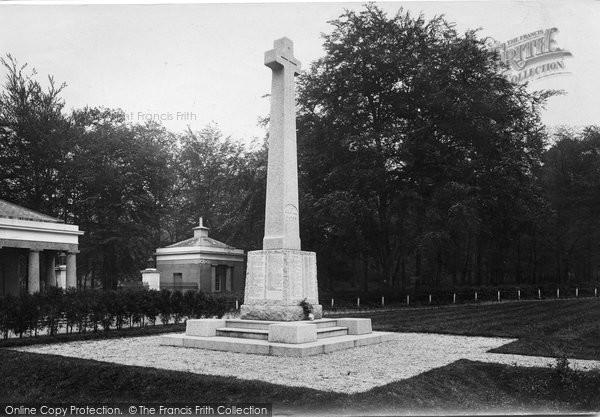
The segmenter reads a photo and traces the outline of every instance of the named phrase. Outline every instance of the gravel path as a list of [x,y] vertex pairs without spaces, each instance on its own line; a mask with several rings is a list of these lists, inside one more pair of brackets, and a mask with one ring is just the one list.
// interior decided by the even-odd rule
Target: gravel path
[[[160,345],[160,336],[141,337],[32,346],[14,349],[25,352],[60,355],[123,364],[197,373],[236,377],[251,380],[260,380],[276,384],[305,387],[326,391],[350,393],[362,392],[398,380],[409,378],[432,369],[444,366],[460,359],[465,359],[529,367],[536,366],[544,367],[555,364],[555,359],[507,354],[488,353],[486,352],[516,339],[411,333],[398,333],[395,341],[302,358],[296,358],[253,355]],[[582,360],[569,360],[573,367],[580,370],[600,369],[600,361]]]

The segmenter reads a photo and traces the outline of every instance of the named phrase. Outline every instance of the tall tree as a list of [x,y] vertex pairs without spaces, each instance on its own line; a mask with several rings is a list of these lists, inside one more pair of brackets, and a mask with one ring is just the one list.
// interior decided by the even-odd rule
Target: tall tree
[[217,127],[210,125],[198,132],[188,131],[179,137],[181,146],[179,151],[177,168],[178,180],[176,191],[177,214],[172,223],[170,238],[174,241],[187,237],[193,227],[197,225],[198,217],[202,215],[212,229],[211,235],[232,245],[253,249],[259,247],[262,236],[261,229],[263,224],[266,169],[266,149],[263,145],[257,150],[250,150],[240,143],[224,135]]
[[[325,224],[319,225],[324,234],[314,234],[313,245],[328,248],[342,258],[363,257],[366,271],[372,266],[378,280],[389,285],[406,284],[410,274],[420,281],[439,283],[443,276],[462,274],[487,279],[504,279],[508,262],[506,246],[513,245],[514,235],[518,229],[518,211],[525,206],[527,184],[532,182],[534,168],[539,165],[545,135],[537,113],[548,94],[532,94],[502,77],[498,58],[472,30],[461,35],[441,16],[428,21],[421,16],[414,17],[401,10],[391,18],[372,3],[360,12],[348,11],[332,22],[333,32],[324,36],[325,56],[314,63],[299,82],[299,145],[303,190],[312,209]],[[496,244],[494,234],[502,235],[501,242]]]
[[169,212],[173,184],[175,180],[173,153],[175,138],[163,128],[155,124],[133,125],[127,123],[123,112],[108,109],[86,108],[74,112],[71,134],[77,138],[77,146],[72,150],[70,163],[65,176],[65,188],[66,206],[73,219],[85,232],[81,239],[80,272],[93,280],[98,279],[105,288],[116,288],[118,282],[129,277],[137,277],[147,258],[160,243],[161,224]]
[[572,129],[563,129],[557,132],[553,146],[545,153],[544,164],[540,177],[551,210],[546,222],[541,224],[543,242],[542,263],[541,271],[558,283],[583,282],[597,279],[600,266],[599,247],[598,243],[600,235],[600,187],[600,128],[591,126],[579,131]]
[[29,71],[26,64],[21,65],[10,54],[0,59],[0,63],[6,71],[6,79],[0,94],[0,180],[0,197],[52,215],[63,215],[55,199],[60,189],[60,173],[66,163],[65,159],[71,145],[66,134],[69,128],[68,120],[62,113],[64,102],[59,96],[66,84],[58,85],[52,77],[48,77],[48,85],[45,89],[36,78],[36,70]]

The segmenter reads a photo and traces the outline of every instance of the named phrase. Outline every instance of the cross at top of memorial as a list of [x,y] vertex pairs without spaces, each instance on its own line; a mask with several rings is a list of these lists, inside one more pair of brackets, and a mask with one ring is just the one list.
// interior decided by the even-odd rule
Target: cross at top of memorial
[[293,42],[287,36],[274,41],[274,49],[265,52],[265,65],[274,70],[280,69],[282,67],[288,67],[294,71],[294,75],[298,75],[301,68],[301,64],[293,55]]

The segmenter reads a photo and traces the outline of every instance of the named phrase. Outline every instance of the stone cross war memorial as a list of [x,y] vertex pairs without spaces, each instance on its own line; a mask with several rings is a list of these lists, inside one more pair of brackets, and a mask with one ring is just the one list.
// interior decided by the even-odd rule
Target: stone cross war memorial
[[306,356],[391,340],[394,333],[372,332],[370,319],[356,319],[352,318],[322,319],[322,307],[318,303],[316,252],[302,251],[299,232],[298,187],[294,76],[300,73],[301,64],[294,56],[292,40],[284,37],[275,41],[273,49],[266,52],[264,64],[272,70],[272,77],[265,218],[265,231],[262,250],[249,252],[245,288],[245,297],[240,319],[204,319],[188,320],[185,334],[163,336],[162,342],[169,345],[238,352],[282,356]]

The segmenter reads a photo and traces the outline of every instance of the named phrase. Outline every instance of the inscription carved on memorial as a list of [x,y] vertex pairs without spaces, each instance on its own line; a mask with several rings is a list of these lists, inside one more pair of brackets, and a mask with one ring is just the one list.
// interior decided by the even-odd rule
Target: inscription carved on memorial
[[303,257],[298,253],[290,253],[288,261],[289,275],[291,280],[290,287],[290,298],[293,300],[300,300],[304,298],[303,283]]
[[248,270],[247,274],[246,295],[246,300],[260,300],[265,297],[266,265],[266,258],[249,254]]
[[316,269],[316,258],[313,254],[313,256],[307,256],[302,259],[303,263],[302,271],[303,273],[302,281],[304,289],[304,296],[309,300],[313,300],[316,302],[318,298],[317,292]]
[[294,222],[298,220],[298,209],[294,206],[290,204],[289,204],[285,207],[284,211],[284,215],[286,222],[286,223],[290,223]]
[[267,256],[267,285],[266,298],[270,300],[275,300],[282,299],[283,285],[283,277],[284,257],[283,253],[269,253]]

